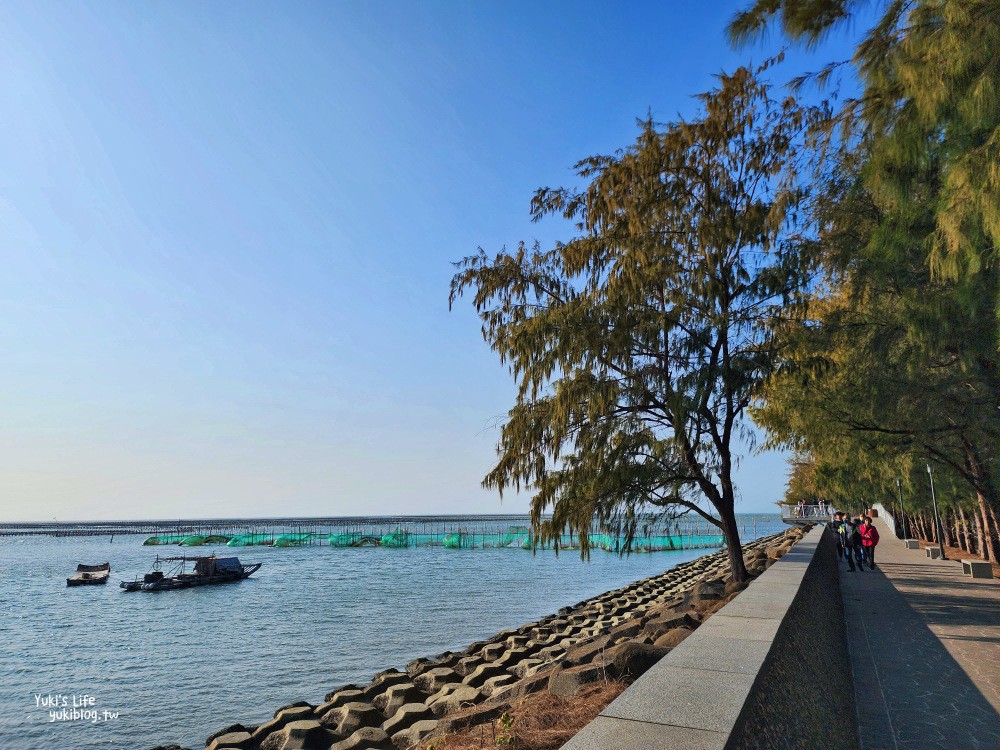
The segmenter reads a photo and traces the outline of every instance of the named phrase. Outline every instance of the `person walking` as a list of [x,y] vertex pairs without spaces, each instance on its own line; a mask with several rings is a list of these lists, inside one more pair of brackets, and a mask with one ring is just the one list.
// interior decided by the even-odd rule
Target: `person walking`
[[840,535],[843,542],[845,558],[846,558],[850,572],[855,572],[858,566],[863,572],[863,566],[861,562],[861,538],[858,532],[857,524],[850,519],[846,514],[842,514],[843,516],[840,526]]
[[863,560],[863,551],[862,538],[860,532],[861,518],[849,519],[846,520],[850,542],[850,548],[848,552],[857,565],[859,570],[864,571]]
[[844,536],[841,531],[844,514],[838,511],[834,515],[834,519],[829,525],[830,529],[835,535],[838,559],[843,559],[845,550],[844,543]]
[[870,569],[875,569],[875,548],[879,542],[879,532],[873,525],[871,517],[867,516],[864,520],[859,530],[860,534],[864,557],[868,562]]

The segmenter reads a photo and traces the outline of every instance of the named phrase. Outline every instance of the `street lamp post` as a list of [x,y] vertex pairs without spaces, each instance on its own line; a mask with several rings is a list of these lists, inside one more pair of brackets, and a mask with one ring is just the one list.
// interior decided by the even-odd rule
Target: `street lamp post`
[[932,501],[934,513],[937,532],[940,555],[942,559],[947,559],[945,553],[943,542],[943,531],[940,520],[936,498],[934,485],[932,468],[929,463],[926,465],[929,476],[932,496]]
[[901,530],[902,528],[903,539],[908,539],[909,537],[907,526],[906,514],[903,505],[901,489],[901,481],[898,477],[896,481],[898,493],[901,522]]

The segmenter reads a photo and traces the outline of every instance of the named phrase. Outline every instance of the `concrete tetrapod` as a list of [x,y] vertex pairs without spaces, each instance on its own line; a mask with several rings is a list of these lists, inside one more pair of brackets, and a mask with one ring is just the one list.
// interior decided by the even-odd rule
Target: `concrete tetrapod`
[[[378,673],[367,686],[346,685],[328,693],[323,704],[313,709],[308,703],[293,704],[277,712],[274,719],[250,731],[252,744],[283,746],[306,741],[313,726],[294,726],[294,737],[284,730],[310,719],[339,744],[361,739],[361,729],[377,729],[401,740],[427,736],[430,722],[473,706],[490,704],[483,714],[488,716],[496,705],[549,686],[552,678],[563,692],[576,679],[571,676],[552,677],[560,672],[583,675],[597,674],[589,670],[569,671],[576,666],[614,667],[612,652],[618,655],[626,671],[634,670],[660,652],[652,646],[660,638],[665,649],[699,624],[698,611],[711,612],[735,594],[724,580],[729,563],[721,551],[680,565],[664,573],[561,609],[559,613],[477,642],[463,650],[412,660],[403,671],[392,669]],[[763,570],[774,561],[767,556],[769,548],[789,545],[802,535],[793,530],[744,545],[746,563]],[[423,714],[420,704],[436,719],[420,718],[404,728],[392,723],[403,707],[408,708],[399,720],[402,725]],[[388,739],[369,732],[365,735],[374,743],[384,742]],[[247,729],[235,724],[229,730]]]

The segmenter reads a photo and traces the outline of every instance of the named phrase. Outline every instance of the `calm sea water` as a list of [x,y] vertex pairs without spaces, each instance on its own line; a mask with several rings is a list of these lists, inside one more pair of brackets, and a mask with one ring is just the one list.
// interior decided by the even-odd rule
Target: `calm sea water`
[[[53,538],[42,537],[0,537],[0,748],[22,750],[123,748],[139,750],[170,741],[200,749],[207,735],[231,722],[258,723],[269,719],[278,706],[297,700],[319,703],[327,691],[343,683],[368,681],[377,670],[402,666],[416,657],[463,648],[469,643],[705,554],[707,550],[638,554],[623,558],[597,550],[586,564],[575,551],[530,553],[519,549],[451,550],[440,548],[391,549],[377,548],[341,549],[328,547],[213,549],[264,565],[251,579],[235,584],[159,593],[124,593],[116,583],[147,572],[156,554],[178,554],[177,547],[143,547],[141,536]],[[109,560],[113,567],[108,586],[66,588],[64,580],[79,562],[96,563]],[[72,717],[74,698],[86,717],[51,719],[49,698]],[[756,516],[760,536],[782,528],[776,516]],[[742,517],[741,524],[752,530],[754,518]],[[206,546],[188,554],[206,554],[214,550]]]

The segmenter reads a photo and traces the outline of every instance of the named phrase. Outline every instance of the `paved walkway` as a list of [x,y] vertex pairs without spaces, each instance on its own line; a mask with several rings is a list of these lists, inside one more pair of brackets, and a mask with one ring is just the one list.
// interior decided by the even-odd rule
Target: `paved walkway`
[[923,550],[907,550],[880,519],[877,523],[882,540],[876,551],[876,570],[851,573],[841,561],[841,584],[854,682],[861,750],[1000,750],[1000,581],[966,578],[958,561],[929,560]]

